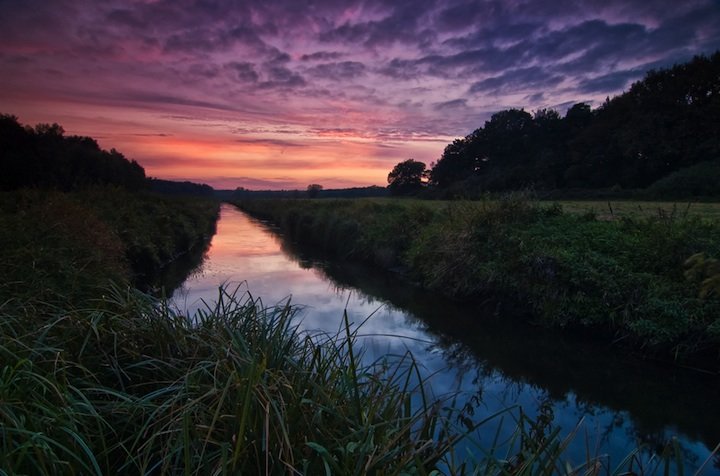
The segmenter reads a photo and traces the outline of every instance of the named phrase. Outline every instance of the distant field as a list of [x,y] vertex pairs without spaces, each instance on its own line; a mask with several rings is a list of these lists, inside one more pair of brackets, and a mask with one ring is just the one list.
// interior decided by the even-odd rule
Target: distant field
[[[564,212],[581,214],[589,212],[594,212],[599,220],[609,220],[622,217],[668,217],[681,218],[689,216],[698,216],[708,219],[720,221],[720,203],[677,201],[646,201],[624,200],[540,200],[540,204],[549,206],[555,203],[560,204]],[[403,203],[409,205],[422,205],[437,209],[452,203],[461,203],[457,201],[435,200],[424,200],[408,198],[399,199],[398,198],[364,198],[360,199],[380,203]]]
[[541,203],[559,203],[565,212],[578,213],[594,212],[599,219],[611,219],[621,217],[647,217],[651,216],[662,217],[673,217],[680,218],[688,216],[698,216],[709,219],[720,220],[720,203],[667,202],[637,201],[626,200],[618,201],[599,201],[565,201],[543,202]]

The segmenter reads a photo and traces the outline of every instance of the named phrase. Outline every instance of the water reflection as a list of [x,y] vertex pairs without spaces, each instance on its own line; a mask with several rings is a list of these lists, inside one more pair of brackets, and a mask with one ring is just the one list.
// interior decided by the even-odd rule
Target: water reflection
[[[615,353],[612,348],[519,323],[507,315],[512,313],[494,303],[459,305],[398,282],[397,278],[359,265],[334,263],[281,239],[269,225],[254,220],[224,204],[216,234],[203,264],[172,296],[178,306],[192,311],[216,299],[219,285],[241,286],[271,305],[289,301],[302,305],[300,327],[310,331],[336,332],[341,328],[344,310],[355,324],[363,323],[359,331],[365,345],[367,359],[411,351],[431,380],[436,396],[441,397],[461,392],[458,402],[477,420],[518,403],[531,417],[541,409],[553,415],[555,423],[569,433],[582,421],[582,428],[568,454],[577,463],[584,462],[587,444],[598,454],[609,454],[612,467],[640,442],[655,450],[675,434],[685,449],[688,470],[697,469],[710,454],[709,447],[720,441],[720,414],[715,407],[720,388],[717,377],[673,369]],[[482,428],[476,437],[480,445],[489,445],[496,437],[496,423]],[[717,464],[706,469],[702,474],[720,474]],[[472,442],[467,442],[462,451],[477,452]],[[500,433],[507,436],[510,425]]]

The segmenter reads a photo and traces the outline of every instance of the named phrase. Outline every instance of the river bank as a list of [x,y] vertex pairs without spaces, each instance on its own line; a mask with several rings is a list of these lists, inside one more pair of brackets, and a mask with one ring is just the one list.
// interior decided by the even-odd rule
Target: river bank
[[702,271],[687,273],[686,260],[699,252],[710,258],[720,255],[720,227],[716,221],[690,216],[654,216],[601,221],[594,213],[566,213],[558,206],[541,205],[513,195],[503,200],[475,202],[438,202],[351,200],[259,200],[236,203],[241,209],[274,222],[292,239],[313,245],[342,259],[359,260],[399,272],[400,277],[459,300],[500,297],[504,305],[522,307],[536,323],[592,335],[664,360],[701,362],[716,373],[720,338],[720,300],[712,292],[702,297]]
[[287,306],[267,307],[253,297],[226,289],[207,307],[189,318],[169,305],[135,289],[161,273],[163,267],[187,250],[206,242],[214,229],[219,203],[195,198],[179,199],[112,189],[97,189],[68,193],[45,190],[3,192],[0,207],[0,465],[7,474],[279,474],[362,473],[428,473],[439,466],[452,467],[448,459],[460,434],[451,417],[458,412],[429,399],[420,405],[407,404],[424,396],[422,383],[413,378],[414,362],[410,356],[398,361],[386,360],[370,365],[358,362],[353,329],[317,340],[298,330],[293,321],[296,310]]
[[[24,269],[40,275],[29,289],[44,290],[36,285],[56,272],[79,279],[63,298],[58,288],[44,296],[55,300],[51,303],[20,293],[0,303],[0,353],[3,365],[0,375],[0,416],[5,436],[0,444],[0,465],[11,474],[116,474],[204,474],[317,473],[348,474],[432,474],[436,469],[451,474],[550,474],[572,468],[616,468],[646,474],[684,470],[686,450],[675,442],[649,447],[644,443],[620,462],[599,452],[568,460],[564,451],[575,437],[555,426],[549,413],[530,416],[515,401],[486,417],[456,406],[452,393],[438,399],[417,379],[420,364],[407,354],[362,364],[356,331],[346,326],[337,334],[309,335],[293,325],[296,308],[266,307],[259,301],[225,287],[213,302],[189,319],[165,301],[158,301],[127,286],[101,285],[111,261],[102,261],[104,233],[89,232],[81,225],[103,227],[62,199],[43,194],[43,207],[58,200],[45,214],[19,219],[16,224],[56,235],[26,234],[15,249],[39,258]],[[494,425],[503,420],[512,422],[502,441],[475,437],[472,430],[482,428],[496,435]],[[84,266],[75,270],[46,268],[48,256],[56,256],[55,264]],[[454,445],[462,436],[474,451],[471,455]],[[22,281],[2,281],[4,291],[22,285]],[[689,462],[690,469],[710,465],[702,460]],[[266,254],[251,243],[255,257]],[[52,253],[43,251],[44,246],[54,246]],[[231,237],[246,242],[246,235]]]
[[212,200],[173,198],[147,193],[139,193],[108,187],[68,193],[46,190],[31,189],[2,193],[0,204],[0,261],[3,267],[3,281],[0,285],[0,299],[31,299],[38,302],[53,302],[59,295],[74,302],[88,297],[86,291],[108,281],[149,289],[161,286],[159,279],[164,268],[193,249],[206,247],[213,234],[220,204]]

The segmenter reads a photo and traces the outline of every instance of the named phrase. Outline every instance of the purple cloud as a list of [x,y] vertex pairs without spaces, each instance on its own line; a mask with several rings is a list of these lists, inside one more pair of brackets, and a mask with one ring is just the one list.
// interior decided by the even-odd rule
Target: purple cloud
[[[196,139],[215,144],[213,152],[222,155],[222,140],[230,140],[219,131],[247,130],[247,147],[279,140],[274,131],[287,127],[303,145],[292,150],[312,150],[315,143],[325,158],[335,153],[339,164],[350,146],[369,154],[380,154],[366,144],[390,145],[395,157],[381,157],[388,165],[410,156],[429,162],[441,154],[443,141],[468,134],[501,108],[560,106],[584,100],[597,105],[607,96],[617,94],[651,68],[660,68],[720,49],[720,10],[716,0],[688,0],[668,6],[667,0],[632,2],[621,0],[419,0],[411,3],[392,0],[269,0],[263,3],[249,0],[109,0],[101,3],[90,0],[22,1],[0,0],[0,105],[29,122],[64,121],[67,129],[77,125],[77,133],[149,140],[153,137],[139,135],[163,125],[163,139],[209,134]],[[126,146],[142,155],[144,142]],[[117,126],[137,129],[113,133]],[[106,122],[92,121],[95,117],[111,118]],[[331,153],[327,137],[337,148]],[[110,145],[124,150],[122,141]],[[417,143],[433,144],[419,150]],[[378,181],[388,173],[377,171]]]

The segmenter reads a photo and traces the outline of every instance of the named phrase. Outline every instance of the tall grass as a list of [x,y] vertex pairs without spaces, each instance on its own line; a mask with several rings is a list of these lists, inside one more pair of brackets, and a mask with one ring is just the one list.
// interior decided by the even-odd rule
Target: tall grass
[[[294,309],[288,306],[266,307],[258,300],[220,288],[217,300],[189,317],[176,312],[166,303],[129,288],[110,286],[103,289],[92,307],[38,307],[9,300],[0,306],[0,474],[184,474],[354,474],[358,475],[445,474],[523,475],[528,474],[583,474],[594,475],[679,473],[683,468],[677,452],[669,451],[650,462],[635,452],[613,467],[605,456],[588,453],[587,460],[573,466],[566,460],[565,451],[575,434],[562,435],[546,412],[532,420],[516,407],[479,419],[457,408],[454,401],[436,399],[411,354],[367,363],[355,342],[356,332],[348,324],[336,335],[308,335],[293,324]],[[494,442],[473,441],[475,429],[496,422],[499,432]],[[459,454],[456,443],[466,437],[474,454]],[[502,430],[504,418],[510,417],[510,437]]]
[[302,333],[292,324],[293,309],[287,306],[266,308],[248,295],[239,296],[221,289],[217,301],[191,319],[139,292],[110,286],[94,308],[58,309],[49,315],[37,316],[30,307],[2,307],[0,354],[4,363],[0,375],[0,468],[11,474],[427,474],[439,465],[457,437],[440,405],[424,396],[427,391],[416,377],[417,367],[411,356],[362,365],[354,345],[355,335],[349,328],[337,335],[313,336]]
[[97,283],[109,280],[129,282],[144,289],[159,285],[162,269],[180,256],[207,243],[212,235],[219,210],[218,202],[203,199],[168,197],[150,194],[131,193],[121,189],[97,188],[81,192],[65,193],[48,190],[23,190],[0,193],[0,303],[6,299],[44,301],[69,300],[77,304],[88,290],[92,293]]

